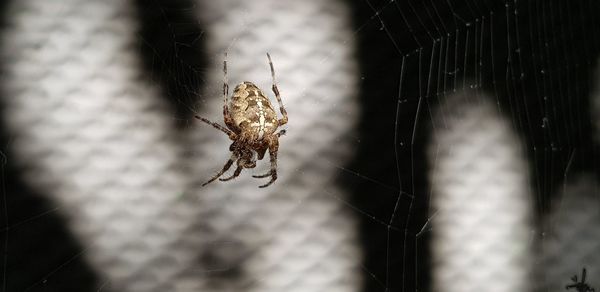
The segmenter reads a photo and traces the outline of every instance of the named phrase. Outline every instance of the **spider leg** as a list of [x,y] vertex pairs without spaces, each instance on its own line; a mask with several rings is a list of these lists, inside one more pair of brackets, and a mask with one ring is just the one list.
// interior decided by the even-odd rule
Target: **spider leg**
[[[258,160],[262,160],[263,159],[265,154],[268,147],[264,147],[266,148],[259,150],[261,151],[257,151],[257,158]],[[252,175],[252,177],[257,178],[262,178],[267,177],[271,175],[271,171],[270,171],[266,173],[261,175]]]
[[288,116],[287,112],[284,107],[282,102],[278,88],[276,84],[275,75],[273,64],[270,56],[268,52],[267,55],[271,72],[273,82],[272,89],[275,95],[279,105],[280,109],[280,111],[283,117],[279,119],[278,123],[280,126],[286,124],[288,121]]
[[270,176],[271,176],[271,171],[268,172],[262,175],[252,175],[252,177],[257,178],[264,178]]
[[238,165],[234,173],[230,177],[224,178],[219,178],[220,181],[228,181],[239,176],[243,168],[243,167]]
[[264,188],[272,184],[277,178],[277,161],[278,143],[278,139],[274,137],[269,141],[269,152],[270,158],[271,168],[269,172],[263,175],[252,176],[258,178],[262,178],[266,177],[271,176],[271,180],[267,183],[263,185],[259,186],[259,188]]
[[227,73],[227,52],[225,52],[225,54],[223,64],[223,71],[224,75],[223,82],[223,98],[224,102],[223,107],[223,113],[224,121],[228,128],[232,129],[233,127],[234,129],[234,123],[232,118],[229,112],[228,106],[229,104],[228,97],[229,93],[229,89]]
[[202,186],[204,186],[210,183],[220,177],[225,172],[230,168],[236,158],[235,155],[232,155],[224,166],[221,171],[220,171],[208,181],[202,184]]
[[263,159],[267,149],[267,147],[264,148],[256,151],[257,155],[257,160],[261,160]]
[[196,118],[206,123],[223,132],[229,136],[234,141],[237,136],[234,132],[224,127],[217,123],[211,121],[205,118],[195,115],[195,119]]

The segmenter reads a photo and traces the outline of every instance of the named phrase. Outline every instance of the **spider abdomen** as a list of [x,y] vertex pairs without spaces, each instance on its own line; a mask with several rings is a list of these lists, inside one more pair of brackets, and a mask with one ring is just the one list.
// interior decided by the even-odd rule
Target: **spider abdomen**
[[269,100],[261,90],[256,85],[251,82],[245,81],[236,86],[232,97],[231,108],[231,115],[235,125],[240,132],[249,132],[254,140],[261,140],[265,137],[274,133],[278,126],[277,116]]

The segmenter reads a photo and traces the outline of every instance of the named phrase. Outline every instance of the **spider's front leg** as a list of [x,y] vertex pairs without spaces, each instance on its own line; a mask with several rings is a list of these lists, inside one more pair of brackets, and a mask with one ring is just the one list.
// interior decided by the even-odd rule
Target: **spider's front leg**
[[243,169],[243,167],[239,165],[239,162],[238,165],[236,169],[232,175],[226,178],[219,178],[220,181],[228,181],[237,177],[238,177]]
[[237,157],[236,158],[235,154],[232,154],[232,155],[222,169],[214,176],[209,180],[201,185],[204,186],[210,183],[218,178],[226,172],[231,166]]
[[268,141],[270,160],[271,168],[269,172],[265,174],[261,175],[253,175],[253,177],[258,178],[264,178],[270,176],[271,176],[271,180],[267,183],[263,185],[259,186],[259,188],[264,188],[272,184],[277,178],[277,164],[278,140],[278,136],[272,135]]

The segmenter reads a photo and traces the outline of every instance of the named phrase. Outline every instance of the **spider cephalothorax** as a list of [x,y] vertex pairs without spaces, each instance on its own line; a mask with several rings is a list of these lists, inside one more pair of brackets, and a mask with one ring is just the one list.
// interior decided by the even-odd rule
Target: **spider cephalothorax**
[[273,82],[272,89],[279,104],[281,113],[283,117],[279,119],[268,98],[254,83],[246,81],[241,83],[235,87],[231,105],[228,100],[227,64],[226,57],[223,63],[224,79],[223,91],[224,99],[223,114],[226,127],[199,116],[197,118],[226,133],[233,142],[230,146],[231,157],[220,171],[207,182],[203,186],[217,179],[236,162],[237,166],[233,174],[229,177],[219,179],[223,181],[228,181],[238,176],[244,168],[254,168],[257,160],[262,160],[268,148],[269,152],[271,167],[270,171],[262,175],[253,175],[257,178],[272,177],[269,182],[259,187],[263,188],[269,186],[277,179],[277,153],[279,144],[278,138],[285,133],[285,129],[275,133],[279,126],[286,124],[288,120],[287,112],[283,106],[275,80],[274,68],[269,54],[267,54]]

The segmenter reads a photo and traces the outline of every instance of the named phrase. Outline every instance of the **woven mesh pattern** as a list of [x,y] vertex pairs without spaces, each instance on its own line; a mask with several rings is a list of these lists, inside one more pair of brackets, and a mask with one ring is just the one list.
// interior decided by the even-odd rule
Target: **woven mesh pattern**
[[[600,233],[597,228],[600,224],[599,201],[600,186],[592,174],[580,174],[565,182],[559,195],[553,202],[551,214],[545,218],[545,225],[548,231],[545,235],[542,247],[541,260],[542,266],[538,272],[540,278],[538,282],[538,291],[556,291],[564,289],[568,285],[574,284],[570,277],[576,276],[579,283],[582,279],[582,270],[586,269],[586,276],[585,283],[596,290],[600,285],[600,255],[598,251],[600,247]],[[590,113],[595,132],[596,144],[600,141],[600,92],[597,84],[595,90],[592,94]],[[565,172],[565,179],[569,173],[567,168]],[[596,70],[596,80],[600,71]]]
[[587,272],[586,283],[592,287],[600,287],[600,256],[598,252],[600,245],[600,233],[597,228],[600,224],[600,213],[598,212],[600,187],[591,177],[580,177],[566,184],[563,192],[555,203],[552,214],[546,218],[550,232],[545,238],[543,249],[543,278],[538,282],[542,284],[539,291],[556,291],[563,290],[566,285],[573,284],[569,279],[576,274],[581,282],[582,269],[586,268]]
[[464,93],[449,97],[447,104],[441,106],[437,116],[436,130],[433,141],[429,148],[431,167],[430,179],[432,184],[432,263],[434,282],[434,291],[526,291],[530,264],[529,218],[530,208],[527,173],[520,144],[504,119],[498,115],[496,108],[486,100],[487,96],[477,96]]
[[338,199],[344,196],[332,182],[337,165],[341,165],[352,155],[343,139],[351,131],[357,118],[355,69],[348,12],[339,1],[251,1],[207,1],[196,6],[198,18],[207,30],[208,54],[215,61],[209,68],[202,115],[217,121],[221,119],[222,53],[228,49],[231,85],[249,79],[265,89],[270,88],[270,77],[265,51],[272,55],[284,103],[289,112],[288,134],[280,139],[279,180],[266,190],[256,188],[265,181],[250,178],[250,173],[259,174],[268,169],[267,162],[230,183],[215,183],[203,188],[199,186],[224,164],[229,154],[227,137],[208,126],[197,122],[182,130],[174,130],[173,109],[159,96],[161,92],[140,69],[135,9],[125,1],[15,1],[9,8],[8,24],[2,34],[1,54],[6,60],[4,84],[5,96],[3,118],[11,133],[14,159],[23,171],[26,181],[59,203],[74,232],[86,247],[84,255],[108,282],[104,289],[124,291],[353,291],[361,287],[358,269],[361,257],[356,245],[354,220]]

